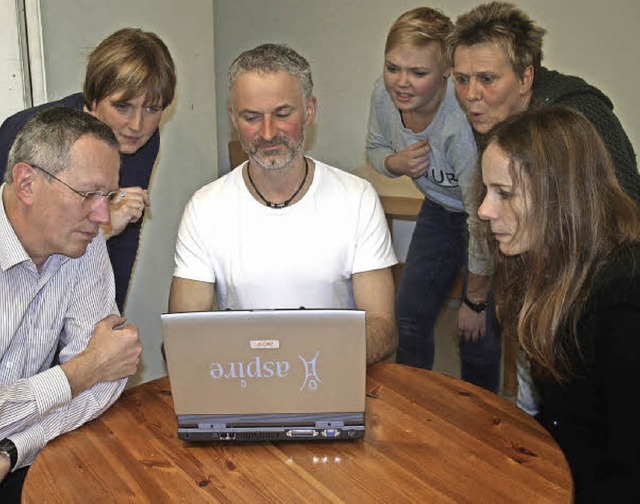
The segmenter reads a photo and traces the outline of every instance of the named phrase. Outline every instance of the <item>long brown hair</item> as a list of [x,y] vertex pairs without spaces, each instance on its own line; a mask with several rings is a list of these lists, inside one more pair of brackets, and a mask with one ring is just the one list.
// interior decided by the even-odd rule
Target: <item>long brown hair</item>
[[495,143],[510,160],[510,172],[514,187],[522,186],[530,213],[518,224],[518,233],[526,233],[531,246],[526,253],[510,257],[496,253],[496,277],[495,292],[499,319],[507,336],[516,337],[525,352],[537,366],[559,381],[566,381],[576,370],[575,354],[580,352],[576,331],[579,319],[598,271],[609,258],[640,240],[640,213],[635,202],[624,193],[615,176],[611,159],[595,127],[580,113],[568,107],[558,106],[518,114],[497,126],[488,136],[487,145]]

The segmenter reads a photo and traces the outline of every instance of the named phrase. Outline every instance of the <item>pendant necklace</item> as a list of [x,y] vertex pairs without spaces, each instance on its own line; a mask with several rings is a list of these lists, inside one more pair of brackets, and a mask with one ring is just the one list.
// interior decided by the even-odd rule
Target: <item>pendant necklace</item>
[[280,203],[275,203],[268,200],[263,196],[257,188],[251,176],[250,169],[250,164],[247,165],[247,173],[249,181],[251,185],[257,194],[269,208],[276,209],[281,209],[287,207],[291,202],[299,193],[304,185],[307,179],[309,169],[308,164],[307,158],[304,156],[305,166],[305,172],[304,177],[300,185],[296,190],[291,197],[284,201]]

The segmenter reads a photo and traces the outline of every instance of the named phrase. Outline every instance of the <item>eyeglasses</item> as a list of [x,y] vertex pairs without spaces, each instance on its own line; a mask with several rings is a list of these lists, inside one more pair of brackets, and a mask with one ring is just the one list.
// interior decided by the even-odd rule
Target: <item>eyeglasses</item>
[[85,192],[79,191],[75,189],[48,171],[39,166],[34,164],[29,164],[34,168],[46,174],[50,177],[59,182],[80,196],[83,200],[83,203],[86,200],[92,202],[104,197],[110,204],[115,202],[116,198],[121,194],[121,190],[110,191],[109,193],[105,193],[100,191],[93,191]]

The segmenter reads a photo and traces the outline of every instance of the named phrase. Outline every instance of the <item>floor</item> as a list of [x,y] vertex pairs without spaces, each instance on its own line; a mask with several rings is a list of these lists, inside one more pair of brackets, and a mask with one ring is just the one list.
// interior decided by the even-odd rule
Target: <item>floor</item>
[[435,353],[434,366],[433,370],[453,377],[460,378],[460,361],[458,347],[458,338],[456,332],[456,321],[458,309],[458,304],[454,301],[449,301],[442,311],[436,323],[435,334]]

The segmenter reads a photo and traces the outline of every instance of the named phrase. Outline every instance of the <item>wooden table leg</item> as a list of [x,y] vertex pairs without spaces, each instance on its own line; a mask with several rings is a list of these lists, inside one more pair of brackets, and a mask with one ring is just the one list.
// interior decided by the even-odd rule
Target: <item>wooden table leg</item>
[[504,396],[512,397],[517,395],[518,384],[517,381],[517,369],[516,358],[518,345],[517,341],[510,339],[506,339],[504,343],[503,376],[503,388],[502,392]]

